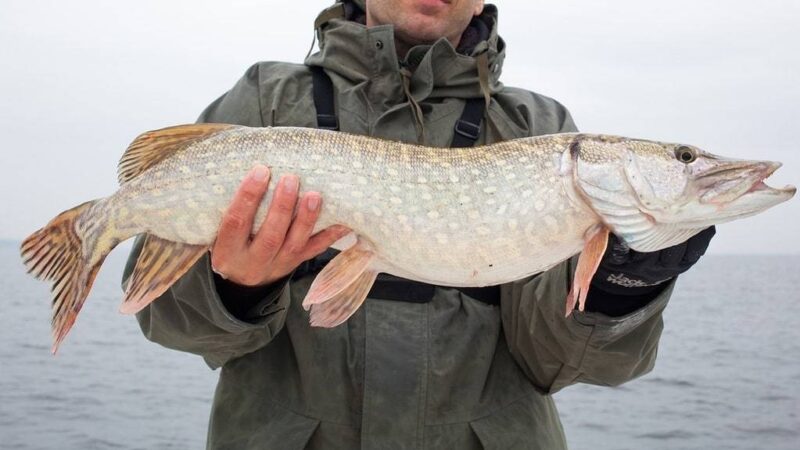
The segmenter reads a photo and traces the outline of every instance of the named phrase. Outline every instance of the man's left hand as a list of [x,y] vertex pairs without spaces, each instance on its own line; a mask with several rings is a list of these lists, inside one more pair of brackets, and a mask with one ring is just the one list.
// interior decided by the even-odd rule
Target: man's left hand
[[640,295],[655,291],[657,286],[675,277],[691,268],[705,252],[716,231],[714,225],[700,232],[683,243],[655,252],[642,253],[631,249],[612,234],[610,235],[607,250],[593,279],[592,286],[611,294],[622,295]]

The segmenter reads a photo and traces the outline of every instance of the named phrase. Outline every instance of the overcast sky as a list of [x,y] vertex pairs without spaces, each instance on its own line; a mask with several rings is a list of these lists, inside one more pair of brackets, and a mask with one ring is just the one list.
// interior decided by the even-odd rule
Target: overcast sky
[[[0,238],[19,239],[41,226],[59,212],[83,201],[111,194],[116,188],[116,163],[129,142],[142,131],[193,121],[206,105],[233,85],[248,66],[259,60],[302,61],[310,43],[315,13],[332,2],[244,0],[92,1],[1,0],[0,5],[0,196]],[[618,1],[521,0],[500,2],[500,32],[508,44],[503,80],[508,85],[521,86],[558,99],[569,108],[581,130],[689,143],[726,156],[780,160],[786,165],[768,181],[773,187],[800,183],[800,149],[798,133],[800,107],[800,1],[674,0],[668,2]],[[800,253],[800,200],[794,199],[759,216],[720,226],[711,253]]]

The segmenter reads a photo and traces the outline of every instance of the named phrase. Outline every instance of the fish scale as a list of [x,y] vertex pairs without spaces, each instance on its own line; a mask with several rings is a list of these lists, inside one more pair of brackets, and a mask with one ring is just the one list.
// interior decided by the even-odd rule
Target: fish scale
[[119,164],[121,188],[112,195],[66,211],[24,241],[21,251],[31,274],[54,283],[54,351],[71,327],[105,256],[116,244],[137,234],[147,233],[141,256],[130,278],[121,311],[131,313],[145,307],[187,271],[213,245],[222,217],[244,176],[258,163],[271,168],[270,188],[255,217],[254,231],[263,223],[278,178],[289,173],[300,176],[301,192],[316,191],[325,199],[315,231],[340,223],[354,231],[333,246],[343,251],[321,271],[302,304],[311,311],[311,325],[334,326],[343,322],[359,307],[379,271],[436,285],[465,287],[502,284],[538,273],[582,251],[567,305],[567,314],[576,303],[582,309],[589,283],[603,253],[608,231],[616,233],[635,250],[653,251],[681,242],[708,226],[757,213],[794,195],[794,188],[772,189],[760,182],[778,168],[778,163],[727,160],[688,146],[609,136],[572,133],[525,138],[471,148],[434,148],[324,130],[286,127],[252,128],[221,124],[201,124],[172,127],[143,134],[132,143]]
[[[560,174],[560,157],[573,137],[537,138],[466,149],[439,149],[371,139],[360,136],[302,128],[236,129],[196,144],[153,168],[160,176],[142,175],[122,187],[109,208],[122,204],[142,220],[136,226],[167,240],[197,244],[211,244],[222,216],[241,180],[254,164],[267,164],[273,173],[270,192],[281,175],[292,173],[299,175],[302,190],[320,192],[325,201],[316,230],[340,223],[352,229],[382,257],[385,272],[439,285],[464,286],[498,284],[536,273],[576,253],[581,248],[583,232],[595,222],[585,204],[572,202],[564,189],[573,184],[556,181],[572,173]],[[256,218],[254,230],[263,222],[270,198],[269,193]],[[219,148],[237,148],[235,157],[219,153]],[[509,223],[523,223],[524,227],[510,227]],[[190,203],[200,204],[194,209],[186,207]],[[525,164],[510,164],[524,158]],[[193,210],[205,211],[200,218]],[[162,195],[167,190],[175,193],[169,196]]]

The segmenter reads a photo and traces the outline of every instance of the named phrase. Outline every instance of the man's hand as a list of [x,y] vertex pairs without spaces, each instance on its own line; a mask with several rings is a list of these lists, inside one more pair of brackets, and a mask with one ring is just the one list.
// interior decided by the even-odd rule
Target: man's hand
[[606,252],[592,280],[585,307],[585,311],[601,313],[611,317],[619,317],[627,315],[643,307],[655,298],[661,291],[665,282],[686,271],[697,262],[705,252],[715,232],[714,226],[704,230],[680,244],[655,252],[643,253],[632,250],[611,233]]
[[610,293],[622,295],[636,295],[655,290],[655,286],[673,278],[686,271],[697,262],[705,252],[716,231],[713,226],[704,230],[680,244],[659,251],[648,253],[643,253],[632,250],[612,234],[609,238],[607,250],[593,280],[591,285]]
[[311,236],[321,208],[322,200],[318,192],[306,192],[298,203],[299,179],[294,175],[283,176],[280,180],[264,221],[255,235],[251,237],[254,219],[259,206],[268,188],[270,173],[266,166],[257,165],[248,174],[240,185],[222,220],[216,241],[211,251],[211,262],[213,270],[228,281],[245,286],[267,285],[280,279],[291,273],[299,264],[320,254],[336,241],[351,231],[345,227],[335,224]]

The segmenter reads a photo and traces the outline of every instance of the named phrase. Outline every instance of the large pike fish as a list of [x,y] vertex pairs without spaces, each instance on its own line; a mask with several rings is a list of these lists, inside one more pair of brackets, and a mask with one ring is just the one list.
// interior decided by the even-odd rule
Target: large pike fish
[[[130,314],[139,311],[163,293],[212,246],[223,215],[239,183],[251,167],[259,163],[271,166],[273,185],[281,174],[299,174],[302,190],[320,192],[326,200],[316,228],[320,229],[340,222],[354,231],[333,246],[343,251],[319,273],[303,302],[313,325],[331,327],[342,323],[360,307],[379,272],[443,286],[483,286],[509,282],[545,270],[581,251],[572,289],[567,298],[567,314],[583,304],[589,284],[604,251],[609,230],[637,251],[650,252],[680,243],[708,226],[756,214],[795,195],[795,187],[773,189],[762,182],[781,165],[775,162],[731,160],[715,156],[690,146],[588,134],[563,134],[526,138],[473,148],[430,148],[329,131],[300,128],[252,128],[220,124],[199,124],[173,127],[141,134],[128,148],[119,165],[120,188],[113,195],[66,210],[22,242],[21,253],[30,274],[52,283],[54,353],[72,326],[106,255],[120,242],[140,233],[149,234],[130,280],[120,311]],[[261,225],[271,198],[269,193],[261,206],[253,227]]]

